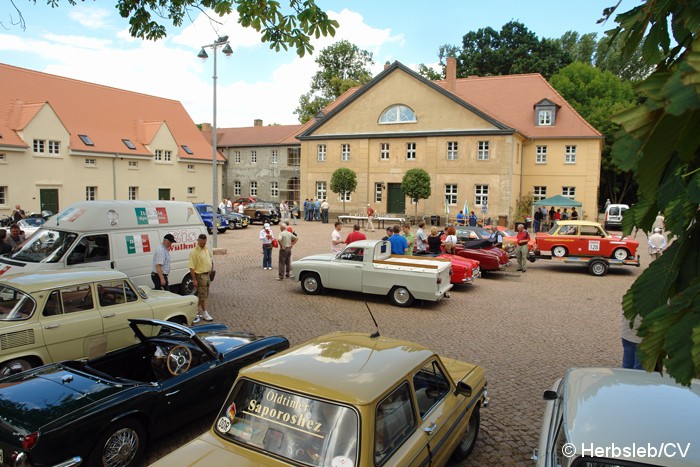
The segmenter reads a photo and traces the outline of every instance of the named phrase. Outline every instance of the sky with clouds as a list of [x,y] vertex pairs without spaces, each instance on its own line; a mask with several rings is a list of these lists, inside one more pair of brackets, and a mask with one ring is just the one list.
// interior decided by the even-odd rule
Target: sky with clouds
[[[59,9],[48,7],[45,0],[14,0],[24,19],[25,29],[20,28],[18,14],[10,0],[1,0],[0,5],[0,62],[11,65],[180,101],[196,123],[212,122],[212,58],[202,61],[196,57],[202,45],[211,43],[220,35],[228,35],[235,54],[229,57],[219,54],[217,61],[218,127],[250,126],[257,117],[266,123],[293,124],[298,122],[294,112],[300,95],[308,91],[310,80],[316,70],[315,55],[299,58],[293,50],[276,52],[260,41],[259,32],[241,27],[235,14],[212,21],[202,12],[193,9],[180,28],[168,25],[168,38],[155,42],[132,38],[128,31],[128,21],[120,16],[115,8],[116,0],[88,0],[71,7],[66,0],[61,0]],[[604,8],[615,4],[618,0],[504,0],[489,2],[466,0],[445,0],[438,2],[411,0],[316,0],[317,4],[341,24],[335,37],[323,37],[312,42],[316,52],[338,40],[345,39],[372,53],[374,58],[373,74],[380,72],[385,62],[398,60],[414,69],[420,63],[437,65],[439,47],[444,44],[460,45],[464,33],[489,26],[498,30],[508,21],[519,20],[540,37],[558,37],[569,30],[602,34],[614,26],[596,24]],[[637,4],[631,0],[623,0],[618,12],[625,11]]]

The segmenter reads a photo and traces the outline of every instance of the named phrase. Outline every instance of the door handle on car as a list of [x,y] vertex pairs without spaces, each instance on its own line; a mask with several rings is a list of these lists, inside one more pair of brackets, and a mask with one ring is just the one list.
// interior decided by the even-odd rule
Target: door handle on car
[[110,318],[116,316],[116,313],[111,313],[103,315],[104,318]]
[[166,395],[166,397],[174,395],[180,392],[180,390],[178,390],[168,393],[164,394]]
[[45,329],[54,329],[60,327],[60,324],[56,323],[54,324],[52,324],[45,326]]
[[424,432],[429,435],[432,435],[437,426],[436,423],[432,423],[430,426],[424,428]]

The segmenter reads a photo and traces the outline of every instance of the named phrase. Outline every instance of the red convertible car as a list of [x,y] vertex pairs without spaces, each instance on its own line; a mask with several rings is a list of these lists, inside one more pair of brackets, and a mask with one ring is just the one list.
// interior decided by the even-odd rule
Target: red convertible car
[[443,253],[435,257],[450,259],[451,263],[451,278],[450,282],[453,284],[472,284],[474,280],[480,276],[480,265],[479,261],[472,259],[455,255]]
[[501,249],[492,246],[492,243],[487,240],[475,240],[471,241],[466,241],[461,244],[456,245],[455,251],[457,256],[478,261],[480,266],[481,271],[496,271],[504,269],[509,264],[509,257],[507,253]]
[[599,223],[588,221],[557,221],[548,233],[539,233],[536,237],[537,251],[542,252],[550,252],[553,257],[580,256],[597,256],[622,260],[636,257],[639,242],[632,239],[627,239],[609,234]]

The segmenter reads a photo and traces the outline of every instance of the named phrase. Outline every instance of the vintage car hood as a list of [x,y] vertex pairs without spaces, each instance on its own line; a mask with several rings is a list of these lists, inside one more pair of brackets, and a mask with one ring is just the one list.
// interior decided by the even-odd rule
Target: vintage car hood
[[155,467],[169,467],[173,465],[204,466],[230,465],[238,467],[271,466],[286,466],[290,464],[248,449],[221,440],[211,433],[207,432],[167,456],[151,465]]
[[440,358],[445,366],[448,372],[454,381],[457,382],[461,380],[475,368],[477,368],[477,365],[466,362],[461,361],[446,357],[441,356]]
[[335,254],[333,253],[328,253],[324,254],[320,254],[316,255],[308,256],[305,257],[295,261],[295,262],[316,261],[324,261],[328,262],[332,260],[335,256]]
[[[13,425],[15,429],[25,430],[30,433],[67,415],[72,413],[93,402],[102,399],[122,390],[120,386],[107,383],[72,370],[60,364],[51,364],[0,380],[0,411],[2,421]],[[1,423],[0,432],[5,432],[5,424]]]

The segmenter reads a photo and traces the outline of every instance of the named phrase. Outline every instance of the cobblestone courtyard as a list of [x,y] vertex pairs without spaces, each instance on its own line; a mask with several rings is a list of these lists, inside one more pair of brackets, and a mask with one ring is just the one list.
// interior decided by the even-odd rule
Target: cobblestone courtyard
[[[506,272],[492,274],[477,280],[475,285],[454,287],[450,298],[436,304],[418,302],[409,309],[394,307],[383,297],[331,291],[319,296],[305,296],[296,280],[276,280],[277,251],[273,257],[273,270],[263,270],[258,224],[218,236],[218,246],[227,249],[227,254],[214,257],[218,276],[212,286],[210,311],[214,318],[233,329],[250,331],[261,335],[282,334],[294,345],[320,334],[340,330],[371,332],[375,329],[364,304],[366,299],[373,312],[382,334],[421,343],[439,354],[479,364],[487,370],[491,405],[481,413],[481,430],[477,446],[468,461],[459,465],[490,466],[532,465],[529,456],[537,443],[543,410],[542,393],[571,366],[619,366],[621,359],[620,327],[621,297],[649,262],[644,234],[638,234],[642,267],[613,268],[602,278],[589,275],[585,267],[540,261],[529,265],[525,274],[515,272],[513,266]],[[311,254],[330,251],[331,224],[301,222],[295,229],[300,238],[293,252],[293,260]],[[146,458],[152,462],[209,428],[214,415],[209,415],[190,427],[151,445]],[[367,233],[370,239],[380,239],[384,232]],[[345,237],[352,229],[346,225],[341,233]]]

